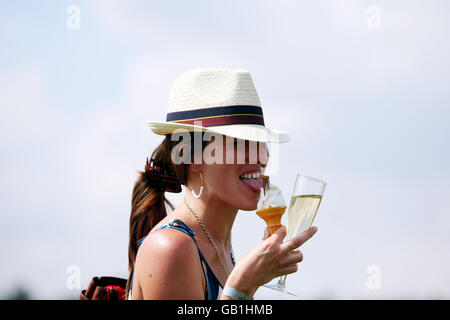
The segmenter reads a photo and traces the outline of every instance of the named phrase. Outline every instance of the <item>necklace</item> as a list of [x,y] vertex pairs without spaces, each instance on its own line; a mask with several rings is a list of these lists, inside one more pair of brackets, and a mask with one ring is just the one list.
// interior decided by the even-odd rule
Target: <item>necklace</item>
[[[221,255],[215,242],[204,223],[202,221],[194,211],[189,205],[184,197],[184,202],[187,207],[195,218],[205,233],[209,240],[211,244],[214,248],[216,252],[216,255],[220,263],[227,278],[228,278],[229,274],[227,271]],[[235,263],[234,258],[234,254],[230,241],[231,255],[233,266]]]

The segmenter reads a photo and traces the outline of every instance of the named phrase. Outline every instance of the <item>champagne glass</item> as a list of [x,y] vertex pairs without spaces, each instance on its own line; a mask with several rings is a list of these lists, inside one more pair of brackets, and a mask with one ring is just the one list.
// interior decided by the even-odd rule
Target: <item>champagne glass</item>
[[[287,242],[304,231],[311,227],[311,226],[319,208],[326,185],[326,182],[301,174],[297,174],[293,192],[290,202],[286,227],[287,227],[287,232],[285,240]],[[286,290],[286,275],[280,277],[278,281],[274,284],[268,284],[263,286],[291,295],[298,296]]]

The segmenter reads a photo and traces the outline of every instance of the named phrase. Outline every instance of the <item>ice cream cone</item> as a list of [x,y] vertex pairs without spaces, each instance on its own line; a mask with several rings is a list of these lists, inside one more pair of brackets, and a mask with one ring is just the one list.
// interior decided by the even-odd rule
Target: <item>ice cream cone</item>
[[277,229],[281,227],[281,219],[286,209],[286,207],[268,207],[270,208],[266,208],[259,210],[256,211],[256,214],[266,222],[268,231],[271,236]]

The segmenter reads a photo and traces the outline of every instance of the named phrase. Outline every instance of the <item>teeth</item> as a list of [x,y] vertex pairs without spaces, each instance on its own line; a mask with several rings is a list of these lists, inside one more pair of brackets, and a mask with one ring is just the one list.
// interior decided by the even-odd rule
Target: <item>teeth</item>
[[239,177],[242,179],[256,179],[260,178],[260,172],[255,172],[257,173],[252,173],[244,174]]

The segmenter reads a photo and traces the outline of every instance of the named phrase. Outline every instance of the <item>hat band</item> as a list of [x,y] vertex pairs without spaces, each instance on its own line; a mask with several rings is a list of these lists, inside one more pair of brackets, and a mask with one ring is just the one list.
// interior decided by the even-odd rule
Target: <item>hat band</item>
[[201,121],[203,127],[219,126],[237,124],[255,124],[264,126],[264,119],[261,106],[229,106],[225,107],[217,107],[167,113],[166,122],[195,125],[193,123]]

